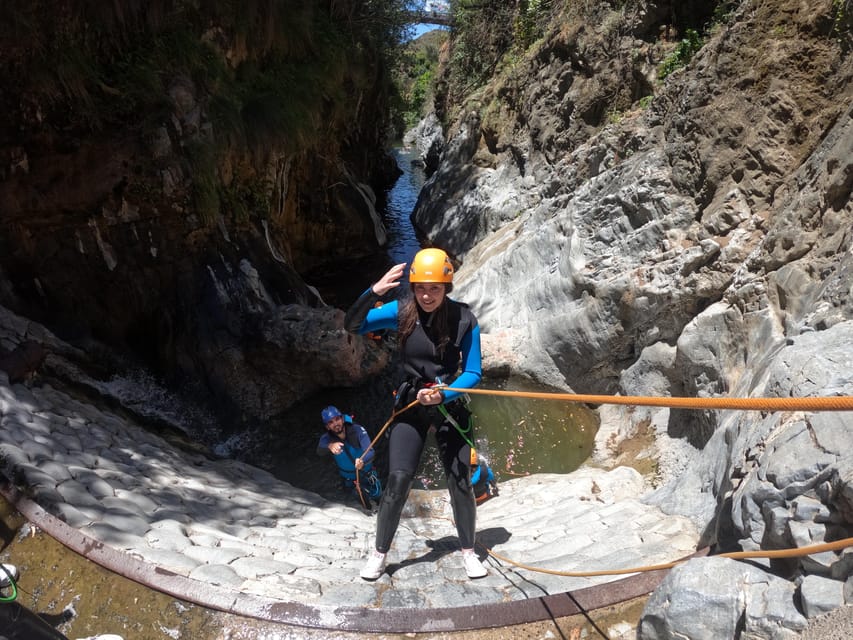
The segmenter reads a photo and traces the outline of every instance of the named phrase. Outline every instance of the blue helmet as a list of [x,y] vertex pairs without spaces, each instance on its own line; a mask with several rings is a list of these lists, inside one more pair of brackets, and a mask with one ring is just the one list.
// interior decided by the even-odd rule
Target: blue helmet
[[341,412],[334,406],[331,405],[322,410],[321,415],[323,423],[326,424],[334,418],[342,416]]

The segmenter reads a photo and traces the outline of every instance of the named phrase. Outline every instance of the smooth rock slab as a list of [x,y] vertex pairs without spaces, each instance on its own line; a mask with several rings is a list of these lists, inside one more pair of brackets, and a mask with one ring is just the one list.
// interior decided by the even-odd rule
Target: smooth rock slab
[[801,584],[800,589],[804,612],[808,618],[815,617],[837,608],[845,604],[844,595],[844,583],[839,581],[814,575],[806,575]]
[[637,631],[637,640],[713,639],[719,640],[740,638],[742,618],[750,625],[744,632],[765,632],[772,627],[774,635],[757,637],[791,637],[806,626],[805,618],[797,612],[793,605],[795,589],[793,583],[771,575],[749,564],[722,557],[694,559],[672,569],[661,584],[650,597],[642,614]]
[[238,586],[242,584],[243,580],[231,567],[219,564],[203,564],[191,571],[189,575],[191,579],[209,583],[213,585],[230,586]]

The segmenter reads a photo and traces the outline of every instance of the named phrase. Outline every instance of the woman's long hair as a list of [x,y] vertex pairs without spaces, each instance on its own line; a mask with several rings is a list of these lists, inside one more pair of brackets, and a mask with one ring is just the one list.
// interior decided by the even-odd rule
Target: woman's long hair
[[[444,350],[450,339],[448,322],[447,299],[453,288],[452,283],[445,283],[445,296],[441,304],[433,313],[428,333],[436,342],[436,347],[439,357],[443,356]],[[398,332],[400,340],[401,348],[405,347],[405,343],[414,330],[417,324],[419,307],[414,292],[414,285],[410,284],[411,296],[402,301],[398,319]]]

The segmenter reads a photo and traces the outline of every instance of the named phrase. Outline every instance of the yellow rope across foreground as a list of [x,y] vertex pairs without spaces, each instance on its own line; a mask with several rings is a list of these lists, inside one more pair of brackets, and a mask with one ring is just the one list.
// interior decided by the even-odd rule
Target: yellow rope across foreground
[[[589,571],[561,571],[526,565],[509,559],[498,554],[478,543],[480,547],[485,549],[488,554],[498,560],[516,567],[536,572],[569,577],[587,577],[632,574],[672,568],[686,561],[681,560],[665,563],[621,569]],[[828,551],[835,551],[853,546],[853,538],[846,538],[835,542],[818,544],[799,548],[777,550],[730,552],[721,554],[712,557],[724,557],[733,559],[756,558],[785,558],[798,557]]]
[[[853,410],[853,396],[789,398],[731,398],[719,397],[707,398],[620,396],[491,390],[451,387],[453,391],[461,393],[567,401],[580,403],[649,406],[689,409],[722,409],[780,411],[840,411]],[[541,573],[571,577],[588,577],[632,574],[667,569],[682,564],[685,560],[621,569],[586,571],[562,571],[526,565],[504,557],[478,543],[491,557],[519,568]],[[714,556],[734,559],[755,558],[786,558],[803,556],[828,551],[834,551],[853,546],[853,538],[847,538],[833,542],[781,550],[730,552]],[[371,449],[396,417],[418,403],[417,399],[400,409],[394,411],[362,455]],[[356,483],[358,486],[358,470],[356,470]]]
[[757,397],[753,398],[707,397],[688,398],[684,397],[657,397],[600,395],[492,390],[446,387],[453,391],[463,393],[566,401],[580,403],[649,406],[689,409],[720,409],[782,411],[846,411],[853,410],[853,396],[817,397]]

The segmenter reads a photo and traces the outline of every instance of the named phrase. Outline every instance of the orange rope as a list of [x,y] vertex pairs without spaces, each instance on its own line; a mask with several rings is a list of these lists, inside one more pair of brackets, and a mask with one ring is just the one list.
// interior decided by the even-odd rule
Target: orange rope
[[[579,403],[666,407],[685,409],[723,409],[777,411],[853,411],[853,396],[790,398],[775,397],[737,398],[716,397],[710,398],[623,396],[511,391],[450,387],[453,391],[461,393],[554,400],[562,400]],[[585,577],[615,575],[644,572],[671,568],[685,561],[682,560],[666,563],[624,569],[578,572],[559,571],[529,566],[504,557],[478,544],[492,557],[520,568],[548,574],[575,577]],[[719,556],[735,559],[744,558],[783,558],[801,556],[853,546],[853,537],[834,542],[793,549],[780,550],[724,553]]]
[[720,397],[701,397],[697,398],[675,397],[620,396],[560,393],[531,392],[460,388],[451,386],[445,388],[461,393],[557,400],[562,400],[579,403],[648,406],[688,409],[729,409],[775,411],[844,411],[853,410],[853,396],[817,397],[805,397],[801,398],[783,397],[774,398],[768,397],[742,398]]
[[[840,411],[853,410],[853,396],[790,398],[726,398],[722,397],[706,398],[622,396],[511,391],[450,387],[453,391],[461,393],[569,401],[578,403],[650,406],[689,409],[729,409],[775,411]],[[523,569],[547,574],[574,577],[592,577],[646,572],[671,568],[686,561],[682,560],[665,563],[622,569],[575,572],[546,569],[523,564],[502,556],[485,547],[478,542],[479,546],[495,559]],[[727,552],[717,556],[735,559],[748,558],[786,558],[803,556],[826,551],[833,551],[853,546],[853,538],[846,538],[838,541],[791,549],[760,551]],[[396,417],[416,404],[416,400],[405,407],[393,413],[364,452],[369,451]]]
[[[663,407],[689,409],[731,409],[775,411],[779,410],[796,411],[836,411],[853,410],[853,396],[790,398],[707,398],[616,396],[558,393],[507,391],[451,387],[453,391],[461,393],[558,400],[596,404],[610,404]],[[669,569],[686,561],[682,560],[665,563],[622,569],[576,572],[560,571],[529,566],[504,557],[478,543],[491,556],[498,560],[520,568],[542,573],[572,577],[588,577],[627,574]],[[791,549],[760,551],[747,551],[723,553],[718,556],[734,559],[751,558],[783,558],[798,557],[828,551],[834,551],[853,546],[853,538],[846,538],[838,541]],[[403,408],[394,412],[379,431],[362,456],[372,449],[378,440],[396,417],[419,402],[414,400]],[[358,470],[356,470],[356,482],[358,485]]]
[[397,416],[403,413],[420,402],[416,399],[401,409],[394,411],[390,417],[376,435],[365,450],[362,457],[373,448],[375,444]]
[[[498,560],[520,568],[536,572],[571,577],[587,577],[617,575],[646,572],[671,568],[687,561],[681,560],[665,563],[623,569],[577,572],[553,570],[526,565],[504,557],[477,543],[482,548],[491,556]],[[783,558],[798,557],[828,551],[837,551],[853,545],[853,538],[846,538],[835,542],[818,544],[800,548],[762,551],[745,551],[724,553],[713,557],[723,557],[735,559],[750,558]]]

